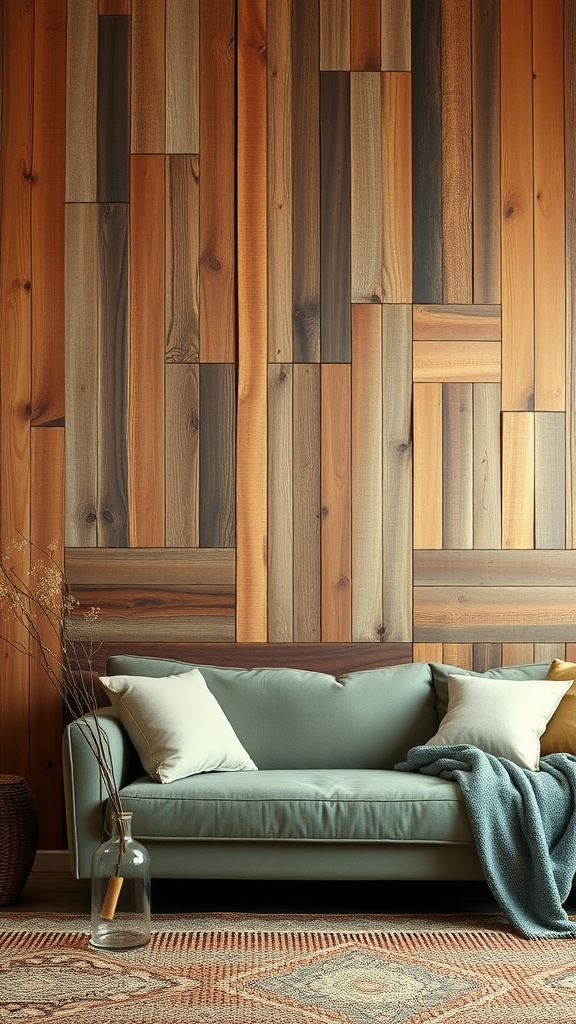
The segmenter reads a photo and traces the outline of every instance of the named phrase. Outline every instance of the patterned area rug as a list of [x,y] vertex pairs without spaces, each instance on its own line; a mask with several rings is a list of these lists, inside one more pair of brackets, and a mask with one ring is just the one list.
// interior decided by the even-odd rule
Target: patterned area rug
[[103,953],[89,947],[85,920],[0,916],[0,1021],[123,1024],[332,1024],[537,1024],[574,1024],[576,1020],[576,942],[569,940],[524,941],[495,916],[480,918],[326,918],[318,928],[318,918],[279,920],[262,916],[257,922],[231,915],[209,915],[200,928],[197,918],[175,919],[155,920],[157,927],[147,947],[123,953]]

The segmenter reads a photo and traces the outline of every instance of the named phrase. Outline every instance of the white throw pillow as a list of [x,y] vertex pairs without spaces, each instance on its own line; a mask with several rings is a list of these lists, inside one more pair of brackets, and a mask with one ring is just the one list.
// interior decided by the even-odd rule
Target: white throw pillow
[[101,681],[148,774],[155,780],[165,783],[203,772],[257,770],[256,766],[239,740],[223,710],[209,689],[200,671],[195,668],[184,673],[158,678],[124,675],[101,677]]
[[572,680],[560,680],[551,691],[551,682],[540,680],[518,680],[452,675],[448,679],[448,710],[435,735],[426,742],[428,746],[472,745],[490,754],[510,760],[527,769],[539,770],[540,738],[560,701],[572,684]]

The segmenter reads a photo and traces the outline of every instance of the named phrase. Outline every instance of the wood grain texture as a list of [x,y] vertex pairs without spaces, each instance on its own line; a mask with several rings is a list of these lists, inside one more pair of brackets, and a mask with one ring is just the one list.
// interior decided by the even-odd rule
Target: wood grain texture
[[409,641],[412,637],[412,555],[413,533],[413,438],[412,434],[411,339],[411,306],[386,304],[382,308],[383,457],[383,590],[382,601],[383,641]]
[[412,659],[415,662],[433,662],[442,663],[443,659],[443,647],[442,643],[437,643],[432,642],[428,643],[415,643],[411,646],[413,650]]
[[565,106],[565,142],[566,158],[565,181],[566,287],[566,392],[567,396],[566,435],[566,485],[567,489],[566,514],[567,547],[576,547],[576,402],[574,398],[574,390],[576,379],[576,63],[571,59],[576,47],[576,7],[568,3],[565,7],[564,38]]
[[413,377],[415,382],[479,382],[492,383],[499,382],[501,377],[501,342],[493,342],[415,341],[413,348]]
[[351,137],[351,271],[352,275],[351,294],[353,302],[381,302],[383,297],[382,278],[382,215],[383,209],[382,186],[381,113],[381,89],[380,76],[371,73],[353,72],[351,76],[350,107]]
[[511,666],[521,664],[529,664],[535,662],[534,651],[534,644],[530,643],[505,643],[501,645],[502,647],[502,666]]
[[442,55],[441,81],[442,95],[442,264],[443,302],[472,302],[472,234],[472,117],[471,34],[470,5],[459,0],[442,0],[441,13]]
[[97,107],[97,198],[99,202],[125,203],[129,201],[130,159],[130,21],[127,17],[103,16],[98,18],[98,84]]
[[473,643],[473,671],[484,672],[500,666],[502,662],[502,645],[499,643]]
[[475,303],[499,303],[501,298],[500,203],[500,51],[499,0],[472,0],[472,157],[473,179],[473,297]]
[[381,0],[381,69],[385,71],[411,71],[411,0]]
[[414,582],[416,586],[446,587],[450,585],[472,587],[495,585],[501,587],[517,586],[528,587],[532,581],[534,587],[571,585],[576,569],[576,550],[481,550],[477,549],[472,551],[426,550],[417,551],[414,555]]
[[534,660],[537,662],[544,661],[551,661],[555,658],[565,660],[565,643],[538,643],[534,644]]
[[318,4],[303,0],[293,0],[292,13],[293,92],[292,97],[293,130],[292,139],[293,167],[293,356],[295,361],[306,362],[318,361],[320,357],[320,164],[319,116],[320,96],[318,62],[320,26]]
[[[234,447],[236,414],[235,375],[234,367],[230,364],[201,364],[200,373],[199,495],[199,543],[201,547],[233,547],[236,539],[235,527],[236,463]],[[241,505],[238,510],[239,519],[242,511]]]
[[197,154],[199,150],[199,88],[200,84],[199,63],[200,0],[172,0],[166,7],[166,93],[165,97],[166,117],[166,154]]
[[130,15],[132,12],[132,0],[98,0],[98,10],[100,15]]
[[502,548],[534,548],[534,415],[527,413],[504,413],[502,417]]
[[348,71],[350,67],[350,0],[319,0],[320,22],[320,70]]
[[381,19],[380,0],[350,0],[351,45],[350,70],[363,71],[379,71],[381,64]]
[[98,497],[98,444],[94,441],[99,437],[98,404],[99,361],[98,356],[99,285],[98,247],[99,223],[99,207],[95,204],[79,203],[66,206],[66,367],[65,376],[66,462],[65,543],[70,546],[92,546],[97,544]]
[[534,84],[533,98],[534,120],[534,252],[535,410],[564,410],[566,406],[565,381],[565,259],[564,202],[565,197],[564,154],[563,0],[533,0],[533,62]]
[[413,396],[414,520],[414,549],[442,548],[442,385],[438,383],[414,384]]
[[442,153],[441,148],[441,0],[428,0],[425,4],[412,1],[412,47],[411,56],[412,78],[412,156],[413,178],[413,301],[420,303],[442,303],[442,197],[441,174]]
[[473,669],[474,645],[465,643],[461,644],[444,644],[442,652],[442,660],[445,664],[458,666],[464,669]]
[[294,503],[293,453],[293,364],[270,364],[268,368],[268,465],[267,470],[268,492],[268,639],[273,642],[288,642],[293,639],[294,569],[293,544]]
[[349,362],[351,357],[351,224],[350,103],[350,75],[340,72],[326,72],[321,75],[320,121],[321,141],[321,249],[322,253],[321,274],[321,362]]
[[534,408],[534,291],[533,268],[534,246],[533,233],[532,66],[532,23],[531,0],[500,0],[501,48],[501,169],[502,215],[501,234],[502,258],[502,409],[512,411],[528,411]]
[[165,370],[165,407],[166,413],[165,436],[166,494],[166,547],[187,547],[194,548],[199,546],[199,425],[200,419],[199,396],[199,369],[198,364],[168,363]]
[[501,313],[499,305],[477,304],[450,304],[422,305],[416,304],[413,309],[413,327],[415,340],[430,341],[498,341],[501,337]]
[[380,305],[367,304],[352,306],[352,455],[351,470],[353,483],[352,498],[352,639],[356,641],[377,641],[382,637],[383,547],[383,492],[382,467],[383,454],[382,333],[382,318]]
[[95,202],[97,197],[97,168],[96,153],[97,125],[98,68],[98,0],[68,0],[66,28],[66,148],[65,156],[66,192],[66,202]]
[[565,547],[566,527],[565,495],[566,491],[565,456],[565,417],[563,413],[542,412],[534,414],[535,448],[535,547],[557,549]]
[[575,641],[576,629],[573,610],[576,593],[575,587],[496,587],[468,588],[451,586],[446,588],[434,587],[416,587],[414,591],[414,634],[416,642],[426,642],[433,639],[445,642],[544,642]]
[[473,498],[474,548],[500,549],[502,541],[501,458],[500,407],[500,387],[496,384],[486,384],[478,383],[473,385]]
[[[231,598],[221,599],[217,604],[199,599],[185,604],[178,603],[174,606],[167,594],[161,594],[155,591],[145,596],[140,590],[131,598],[123,593],[119,595],[119,608],[105,612],[102,607],[98,619],[89,627],[84,619],[79,619],[76,632],[78,641],[87,641],[91,639],[97,644],[114,642],[117,650],[119,643],[124,651],[127,641],[145,643],[149,652],[156,643],[164,641],[168,632],[174,643],[200,640],[216,642],[234,640],[234,610]],[[102,596],[97,592],[79,596],[91,601],[96,600],[102,601]]]
[[167,362],[195,362],[199,359],[200,337],[200,320],[198,286],[200,185],[198,156],[174,155],[167,158],[166,181],[166,260],[164,289],[165,293],[166,355]]
[[109,587],[122,585],[128,587],[169,585],[195,587],[199,593],[212,590],[216,593],[222,591],[233,593],[235,581],[235,551],[231,548],[140,548],[136,549],[118,548],[67,548],[65,554],[67,574],[74,590],[79,585]]
[[320,364],[294,364],[294,432],[293,436],[294,486],[294,642],[321,642],[321,637],[321,488],[320,473],[321,457],[320,434],[321,427]]
[[443,464],[442,472],[443,538],[443,548],[465,549],[473,547],[473,413],[472,384],[443,384],[442,410]]
[[382,92],[381,96],[382,126],[381,136],[382,196],[382,294],[384,302],[405,304],[412,300],[412,202],[411,79],[408,74],[385,73],[381,76]]
[[345,364],[324,364],[321,368],[321,452],[322,576],[322,641],[351,641],[351,582],[352,578],[351,547],[351,396],[350,367]]
[[233,362],[236,356],[235,243],[235,70],[234,40],[235,32],[234,0],[200,0],[200,75],[202,86],[200,93],[200,180],[204,183],[200,196],[200,265],[199,282],[201,319],[200,360],[208,362]]
[[166,43],[166,0],[137,0],[133,7],[131,21],[131,153],[165,153],[166,125],[166,70],[165,65]]
[[273,4],[269,4],[267,11],[267,79],[268,101],[267,176],[268,188],[268,230],[267,245],[268,269],[268,360],[282,362],[291,361],[293,349],[292,314],[293,303],[292,290],[293,209],[292,190],[292,109],[291,0],[278,0]]
[[240,0],[238,7],[238,172],[237,177],[238,211],[237,249],[238,253],[238,387],[236,508],[237,520],[237,594],[236,639],[245,642],[263,640],[267,637],[267,364],[267,262],[266,253],[267,177],[266,144],[266,0]]

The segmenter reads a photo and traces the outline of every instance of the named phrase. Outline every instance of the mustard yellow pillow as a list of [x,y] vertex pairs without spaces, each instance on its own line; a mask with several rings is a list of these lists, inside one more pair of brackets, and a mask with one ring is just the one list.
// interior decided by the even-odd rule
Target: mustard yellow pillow
[[570,688],[564,696],[548,723],[546,729],[541,738],[541,756],[548,754],[560,752],[576,755],[576,668],[576,664],[554,659],[547,674],[547,679],[554,680],[575,680]]

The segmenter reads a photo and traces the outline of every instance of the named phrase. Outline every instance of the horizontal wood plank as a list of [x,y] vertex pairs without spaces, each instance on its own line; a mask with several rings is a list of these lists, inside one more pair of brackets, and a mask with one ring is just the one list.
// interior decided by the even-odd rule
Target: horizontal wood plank
[[574,614],[576,587],[536,587],[532,584],[524,587],[457,587],[414,587],[414,639],[419,642],[435,641],[450,642],[513,642],[530,641],[541,642],[572,641],[576,639],[576,620]]
[[532,585],[536,587],[567,586],[576,578],[576,550],[451,550],[431,550],[417,550],[414,555],[414,586],[430,586],[434,587],[459,586],[475,587],[492,586],[507,587]]
[[415,382],[472,382],[497,383],[501,376],[501,347],[499,342],[415,341],[413,348],[413,378]]
[[131,549],[111,548],[68,548],[66,552],[66,571],[73,588],[82,584],[114,586],[120,584],[127,586],[149,586],[165,584],[181,585],[192,585],[233,586],[235,581],[235,553],[234,549],[214,548],[193,549],[189,548],[135,548]]
[[501,337],[501,317],[500,306],[495,304],[438,304],[436,305],[415,305],[413,311],[413,324],[414,340],[425,341],[498,341]]

